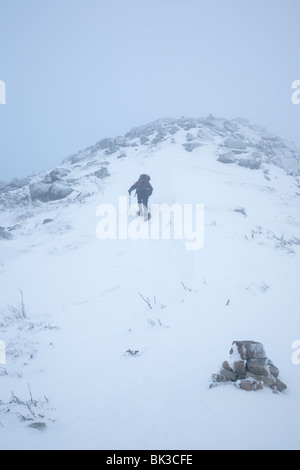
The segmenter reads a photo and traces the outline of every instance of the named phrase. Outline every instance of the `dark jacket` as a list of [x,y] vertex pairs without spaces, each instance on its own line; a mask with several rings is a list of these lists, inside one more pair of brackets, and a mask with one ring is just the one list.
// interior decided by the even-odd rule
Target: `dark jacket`
[[131,186],[128,192],[129,192],[130,195],[133,190],[136,190],[137,194],[142,194],[149,197],[152,193],[153,192],[153,188],[149,181],[140,177],[138,181]]

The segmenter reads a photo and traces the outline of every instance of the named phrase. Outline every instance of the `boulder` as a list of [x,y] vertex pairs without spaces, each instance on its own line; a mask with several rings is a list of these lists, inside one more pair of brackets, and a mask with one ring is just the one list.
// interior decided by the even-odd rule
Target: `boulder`
[[32,201],[38,200],[44,202],[48,202],[49,200],[49,192],[51,185],[51,184],[50,184],[42,182],[38,183],[34,183],[30,185],[30,194]]
[[233,152],[229,151],[227,152],[221,153],[218,158],[218,161],[222,163],[234,163],[236,161],[236,157]]
[[65,168],[55,168],[57,169],[53,170],[56,176],[60,179],[67,176],[70,172],[71,171]]
[[66,197],[72,193],[73,189],[67,184],[61,181],[57,181],[51,184],[43,182],[36,183],[30,184],[30,193],[32,201],[36,201],[37,200],[42,202],[46,202],[58,200],[62,199]]
[[238,164],[239,166],[251,169],[258,169],[261,167],[262,161],[263,160],[259,160],[251,158],[239,158],[238,160]]
[[51,186],[49,190],[49,200],[52,201],[63,199],[69,195],[73,192],[73,189],[67,184],[61,181],[55,181]]
[[260,376],[262,376],[266,377],[270,375],[270,371],[268,365],[267,367],[266,360],[264,359],[260,360],[248,360],[247,363],[247,368],[250,373]]
[[231,381],[236,381],[236,374],[228,369],[223,368],[220,372],[220,375]]
[[285,384],[280,380],[277,378],[276,381],[275,386],[278,391],[281,392],[285,391],[287,388],[286,384]]
[[228,361],[224,361],[222,365],[223,368],[228,370],[232,372],[233,372],[233,368],[229,365]]
[[246,361],[242,360],[240,361],[234,361],[233,366],[233,370],[239,377],[244,376],[246,376]]
[[49,223],[53,222],[53,219],[49,218],[47,218],[43,220],[43,225],[45,225]]
[[261,390],[263,389],[263,385],[262,382],[256,380],[252,380],[248,378],[247,379],[241,380],[241,381],[237,383],[237,387],[242,390],[249,391],[256,391]]
[[247,341],[234,341],[231,348],[230,353],[231,354],[233,354],[235,347],[239,355],[242,360],[257,359],[264,359],[266,358],[266,354],[264,348],[262,344],[258,342],[246,340]]
[[213,374],[212,379],[213,379],[213,383],[220,383],[227,382],[230,380],[223,375],[219,374]]
[[265,385],[271,388],[275,385],[276,385],[276,379],[272,376],[271,375],[265,376],[260,376],[250,372],[247,372],[246,377],[246,378],[259,381],[263,383]]
[[45,423],[43,422],[34,422],[32,423],[28,425],[26,425],[30,428],[35,429],[39,431],[43,431],[47,429],[47,427]]
[[279,374],[279,369],[274,365],[272,361],[268,360],[267,364],[269,368],[270,372],[273,377],[278,378]]
[[107,169],[106,167],[103,167],[101,168],[95,172],[94,173],[94,174],[97,178],[102,179],[106,177],[110,176],[110,174]]
[[187,133],[186,136],[186,138],[187,142],[191,142],[191,141],[195,140],[196,137],[192,134],[191,133]]
[[191,152],[196,148],[201,146],[203,144],[199,143],[186,143],[184,144],[183,145],[183,146],[187,152]]
[[43,181],[44,183],[49,184],[53,183],[60,180],[63,177],[67,176],[69,172],[69,170],[62,168],[57,168],[53,170],[47,175],[46,175]]
[[227,139],[224,144],[225,146],[226,147],[232,149],[243,150],[247,149],[247,145],[243,140],[233,139]]

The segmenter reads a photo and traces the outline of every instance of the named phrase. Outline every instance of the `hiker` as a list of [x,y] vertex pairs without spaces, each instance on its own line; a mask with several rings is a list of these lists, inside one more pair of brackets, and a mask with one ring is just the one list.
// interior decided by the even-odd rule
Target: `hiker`
[[138,199],[139,213],[140,216],[144,216],[144,221],[148,221],[149,218],[148,213],[148,200],[151,195],[153,191],[153,187],[150,183],[150,176],[145,174],[141,174],[138,181],[132,185],[128,191],[129,195],[131,195],[132,190],[136,190],[136,194]]

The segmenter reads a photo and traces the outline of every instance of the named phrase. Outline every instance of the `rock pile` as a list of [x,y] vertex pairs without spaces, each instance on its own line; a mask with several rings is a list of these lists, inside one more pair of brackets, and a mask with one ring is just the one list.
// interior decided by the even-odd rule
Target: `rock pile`
[[263,345],[261,343],[253,341],[234,341],[229,354],[229,359],[224,361],[221,369],[218,374],[213,374],[210,388],[222,383],[232,383],[240,389],[248,391],[256,391],[268,387],[272,389],[274,393],[283,392],[288,387],[278,378],[279,370],[266,355]]

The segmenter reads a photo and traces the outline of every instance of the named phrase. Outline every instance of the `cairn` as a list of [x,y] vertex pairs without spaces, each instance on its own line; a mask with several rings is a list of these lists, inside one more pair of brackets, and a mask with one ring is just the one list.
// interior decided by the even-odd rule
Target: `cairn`
[[265,387],[269,387],[274,393],[282,392],[288,388],[279,378],[279,370],[266,355],[263,345],[261,343],[253,341],[233,341],[229,356],[229,360],[225,360],[219,373],[212,375],[212,382],[210,388],[223,383],[233,383],[237,388],[248,391],[254,391],[261,390]]

